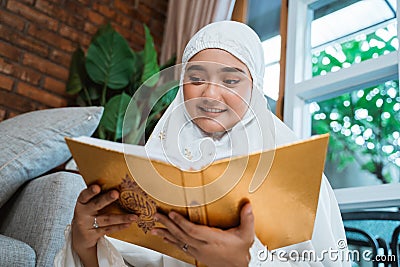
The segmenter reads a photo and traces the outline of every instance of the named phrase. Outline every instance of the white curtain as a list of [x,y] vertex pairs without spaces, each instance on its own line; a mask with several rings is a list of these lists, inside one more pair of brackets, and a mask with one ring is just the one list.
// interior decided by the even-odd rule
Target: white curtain
[[166,62],[175,54],[177,63],[181,62],[183,51],[190,38],[202,27],[212,22],[224,20],[230,20],[234,6],[236,0],[169,0],[167,18],[164,33],[163,41],[160,58],[160,64],[164,64]]

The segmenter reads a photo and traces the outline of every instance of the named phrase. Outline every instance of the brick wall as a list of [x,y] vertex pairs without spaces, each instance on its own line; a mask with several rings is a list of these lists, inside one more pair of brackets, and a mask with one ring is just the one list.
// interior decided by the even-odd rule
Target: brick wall
[[66,106],[73,102],[73,98],[65,93],[65,87],[68,76],[68,70],[72,53],[79,44],[86,50],[93,34],[97,31],[98,27],[109,21],[117,31],[126,38],[134,50],[142,50],[144,45],[144,39],[143,22],[149,27],[154,39],[157,51],[161,50],[162,37],[167,10],[168,0],[68,0],[0,0],[0,121],[18,114],[34,110]]

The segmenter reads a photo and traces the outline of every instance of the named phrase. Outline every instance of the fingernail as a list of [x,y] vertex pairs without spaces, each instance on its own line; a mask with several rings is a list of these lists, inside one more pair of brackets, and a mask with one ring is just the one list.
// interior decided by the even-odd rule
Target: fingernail
[[154,221],[156,222],[160,221],[159,220],[157,213],[155,216],[154,214]]
[[157,235],[157,230],[153,229],[149,232],[153,235]]
[[137,216],[135,215],[130,215],[129,218],[129,220],[134,221],[136,220]]
[[111,198],[113,199],[117,199],[118,197],[118,193],[114,191],[113,190],[110,194]]
[[92,192],[94,193],[98,193],[98,188],[96,186],[92,186],[91,189]]
[[252,207],[250,204],[249,207],[247,211],[247,214],[251,214],[252,212]]
[[174,212],[170,212],[168,215],[170,219],[171,218],[173,221],[176,217],[176,216]]

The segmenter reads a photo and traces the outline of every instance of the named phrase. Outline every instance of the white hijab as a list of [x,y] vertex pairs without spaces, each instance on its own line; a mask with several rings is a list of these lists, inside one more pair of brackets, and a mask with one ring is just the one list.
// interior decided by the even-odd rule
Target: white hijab
[[[195,34],[186,46],[182,59],[182,71],[179,90],[176,97],[158,123],[154,129],[153,133],[146,144],[146,148],[149,154],[159,153],[161,148],[164,155],[169,162],[184,169],[199,169],[206,166],[216,159],[245,154],[272,148],[279,144],[295,140],[294,136],[290,129],[283,125],[270,111],[263,93],[263,80],[265,67],[263,49],[258,35],[247,25],[232,21],[221,21],[207,25]],[[242,120],[229,130],[220,138],[214,139],[205,135],[192,121],[184,105],[183,86],[183,73],[186,65],[190,59],[200,51],[211,48],[225,50],[245,64],[250,72],[253,82],[252,97],[247,111]],[[275,130],[276,124],[285,129],[279,132],[279,141],[275,140]]]

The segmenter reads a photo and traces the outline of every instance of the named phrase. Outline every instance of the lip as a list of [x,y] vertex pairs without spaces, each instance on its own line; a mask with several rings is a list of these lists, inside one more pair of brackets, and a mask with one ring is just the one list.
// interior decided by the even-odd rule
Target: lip
[[210,117],[216,117],[227,111],[227,109],[215,108],[199,106],[196,107],[200,110],[200,112]]

